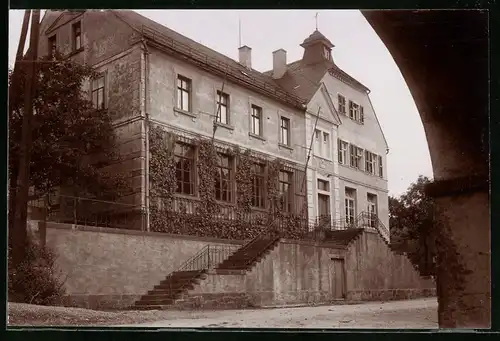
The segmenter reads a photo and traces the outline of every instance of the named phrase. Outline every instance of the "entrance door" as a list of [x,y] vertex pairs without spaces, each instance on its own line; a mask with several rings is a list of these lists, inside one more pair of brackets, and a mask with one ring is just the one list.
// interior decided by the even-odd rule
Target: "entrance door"
[[344,263],[344,259],[332,258],[329,266],[330,282],[330,291],[333,299],[345,299],[345,282]]
[[318,194],[318,215],[321,217],[325,217],[329,215],[330,213],[330,205],[329,201],[330,197],[329,195],[322,194]]

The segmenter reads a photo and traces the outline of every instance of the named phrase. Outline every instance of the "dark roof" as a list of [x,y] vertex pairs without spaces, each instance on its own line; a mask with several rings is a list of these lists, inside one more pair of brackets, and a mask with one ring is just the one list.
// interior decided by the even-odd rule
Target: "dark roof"
[[[256,70],[247,68],[236,61],[195,41],[184,36],[168,28],[133,11],[121,10],[112,12],[136,30],[144,33],[143,27],[154,31],[165,39],[166,38],[169,42],[173,41],[190,49],[196,54],[200,54],[217,63],[221,65],[219,68],[230,70],[229,72],[237,73],[237,76],[241,78],[248,83],[253,83],[265,88],[270,92],[279,92],[282,96],[289,97],[290,103],[296,102],[296,107],[299,103],[304,104],[293,92],[289,93],[284,89],[279,86],[271,76],[262,73]],[[219,63],[224,63],[225,65]]]
[[[300,60],[287,64],[287,71],[283,77],[274,81],[287,92],[293,93],[307,102],[311,100],[313,96],[319,88],[321,80],[327,72],[344,82],[363,91],[369,91],[368,88],[341,69],[333,62],[325,59],[324,61],[312,64],[308,64]],[[264,74],[270,76],[272,75],[272,70],[264,72]]]
[[306,46],[311,45],[314,43],[318,42],[322,42],[324,43],[330,48],[334,47],[330,40],[325,37],[322,33],[317,30],[315,30],[309,37],[305,39],[301,46],[305,47]]

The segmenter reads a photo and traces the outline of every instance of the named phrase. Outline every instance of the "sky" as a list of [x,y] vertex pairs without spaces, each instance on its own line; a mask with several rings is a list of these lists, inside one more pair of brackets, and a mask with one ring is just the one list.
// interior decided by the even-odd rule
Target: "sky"
[[[371,90],[370,97],[390,149],[387,164],[389,195],[401,195],[421,174],[432,178],[432,168],[428,147],[420,117],[410,92],[403,77],[388,50],[360,12],[356,10],[152,10],[137,10],[143,15],[233,59],[238,60],[239,35],[239,22],[241,22],[241,45],[246,45],[252,48],[252,68],[262,72],[272,69],[272,52],[280,48],[287,50],[287,61],[291,62],[302,58],[303,49],[299,44],[316,29],[316,12],[318,29],[335,45],[332,54],[335,63],[346,72],[365,85]],[[14,63],[23,17],[23,11],[11,10],[9,14],[9,67]]]

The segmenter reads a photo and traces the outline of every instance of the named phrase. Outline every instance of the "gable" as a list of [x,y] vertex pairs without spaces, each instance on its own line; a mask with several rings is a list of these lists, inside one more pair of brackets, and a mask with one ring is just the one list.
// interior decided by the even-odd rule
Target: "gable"
[[369,145],[375,144],[380,146],[378,152],[382,154],[387,151],[387,142],[380,124],[367,92],[352,86],[327,73],[322,81],[328,90],[329,95],[338,113],[339,105],[338,94],[342,95],[346,101],[346,111],[348,111],[349,100],[354,102],[363,107],[364,111],[364,125],[350,119],[339,112],[338,114],[341,120],[341,124],[339,128],[339,134],[343,133],[358,137],[368,143],[364,148],[369,148]]
[[334,104],[331,99],[325,86],[322,82],[308,104],[307,109],[310,113],[316,115],[319,108],[319,115],[321,119],[332,124],[337,125],[342,124]]
[[62,12],[57,18],[47,29],[44,34],[49,34],[53,31],[59,27],[76,18],[79,16],[83,15],[83,12]]

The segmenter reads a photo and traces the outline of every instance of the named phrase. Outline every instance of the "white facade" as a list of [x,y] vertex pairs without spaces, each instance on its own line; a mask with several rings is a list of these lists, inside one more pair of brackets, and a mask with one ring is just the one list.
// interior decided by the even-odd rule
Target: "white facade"
[[[384,225],[388,228],[388,190],[386,164],[386,158],[388,147],[367,92],[356,88],[345,83],[330,74],[326,73],[321,81],[322,85],[314,95],[308,105],[308,110],[306,114],[306,139],[310,142],[312,137],[312,150],[308,170],[308,189],[309,217],[314,218],[324,214],[330,214],[332,221],[345,219],[352,214],[352,201],[346,193],[354,193],[354,217],[363,212],[376,213]],[[327,181],[330,185],[330,213],[321,208],[323,191],[318,188],[318,179]],[[363,124],[349,117],[349,100],[363,107]],[[352,144],[362,150],[360,161],[360,170],[350,165],[350,149]],[[368,172],[366,167],[367,151],[376,155],[372,175]],[[346,112],[344,115],[339,108],[339,94],[346,99]],[[347,149],[339,163],[339,141],[343,141]],[[329,135],[328,146],[325,150],[323,131]],[[320,106],[320,118],[317,123],[315,132],[316,114]],[[382,161],[382,176],[379,176],[379,156]],[[331,99],[337,112],[331,110],[328,104]],[[340,117],[340,123],[337,118]]]

